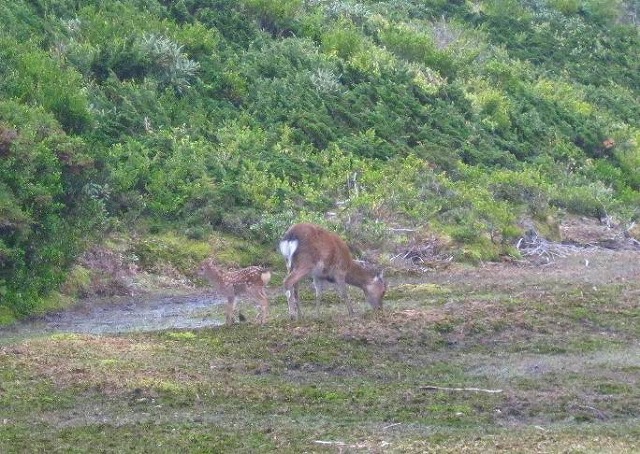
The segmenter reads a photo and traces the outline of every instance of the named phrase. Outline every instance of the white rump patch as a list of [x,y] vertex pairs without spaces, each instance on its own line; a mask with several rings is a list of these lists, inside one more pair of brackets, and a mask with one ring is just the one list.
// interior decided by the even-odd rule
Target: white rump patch
[[279,247],[281,253],[286,260],[287,268],[290,272],[291,269],[293,256],[298,247],[298,240],[284,240],[280,242]]

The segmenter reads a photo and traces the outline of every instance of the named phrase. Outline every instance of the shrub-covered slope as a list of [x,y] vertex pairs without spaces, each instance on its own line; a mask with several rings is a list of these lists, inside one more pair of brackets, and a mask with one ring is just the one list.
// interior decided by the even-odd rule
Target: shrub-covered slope
[[271,242],[295,219],[319,220],[332,211],[353,240],[380,244],[392,226],[445,237],[472,258],[491,258],[508,251],[521,232],[522,219],[544,224],[564,211],[631,222],[638,217],[640,201],[640,41],[638,21],[640,6],[636,0],[339,1],[267,0],[95,1],[7,0],[0,7],[0,243],[0,318],[30,312],[63,281],[76,254],[110,230],[174,230],[196,238],[218,229],[256,241]]

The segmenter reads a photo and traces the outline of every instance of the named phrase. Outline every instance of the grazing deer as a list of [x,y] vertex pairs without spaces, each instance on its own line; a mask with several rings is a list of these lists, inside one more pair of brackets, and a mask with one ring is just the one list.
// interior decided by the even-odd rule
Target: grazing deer
[[300,313],[298,297],[298,282],[307,275],[311,275],[316,293],[316,310],[318,310],[323,281],[333,282],[337,285],[340,296],[346,302],[349,315],[353,315],[353,308],[348,298],[346,284],[358,287],[363,290],[367,302],[375,309],[382,309],[382,300],[387,288],[381,273],[377,273],[365,268],[354,261],[347,245],[339,236],[316,225],[307,223],[301,223],[292,226],[285,234],[279,244],[280,251],[286,260],[288,274],[284,281],[284,288],[288,300],[289,314],[292,319],[297,319]]
[[259,303],[260,314],[258,314],[261,325],[266,322],[268,310],[268,300],[266,295],[265,288],[271,278],[271,272],[259,266],[253,266],[236,270],[225,271],[216,265],[213,259],[208,259],[203,261],[200,267],[200,275],[205,277],[213,284],[217,286],[222,294],[227,298],[226,311],[226,324],[233,324],[236,317],[236,297],[241,294],[246,294]]

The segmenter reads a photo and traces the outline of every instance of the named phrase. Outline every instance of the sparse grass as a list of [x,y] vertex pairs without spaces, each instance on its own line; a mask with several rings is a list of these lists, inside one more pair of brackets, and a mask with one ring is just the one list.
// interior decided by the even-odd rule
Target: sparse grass
[[33,337],[0,344],[0,452],[84,452],[98,449],[104,452],[360,452],[633,452],[640,441],[640,355],[637,300],[640,283],[629,277],[638,272],[635,255],[626,263],[581,273],[569,262],[543,272],[538,268],[516,268],[511,265],[444,271],[410,282],[394,282],[383,314],[376,314],[359,304],[359,315],[347,320],[344,304],[329,293],[317,315],[311,293],[303,293],[306,318],[296,323],[288,321],[284,299],[274,287],[272,319],[265,327],[249,324],[198,330],[180,330],[113,336],[66,334]]

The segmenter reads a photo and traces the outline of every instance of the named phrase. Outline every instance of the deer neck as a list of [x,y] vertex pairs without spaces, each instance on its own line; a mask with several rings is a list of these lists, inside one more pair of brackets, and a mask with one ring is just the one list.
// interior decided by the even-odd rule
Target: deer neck
[[369,284],[372,278],[371,272],[365,269],[365,268],[353,261],[352,261],[345,278],[346,283],[350,285],[358,287],[362,289]]

